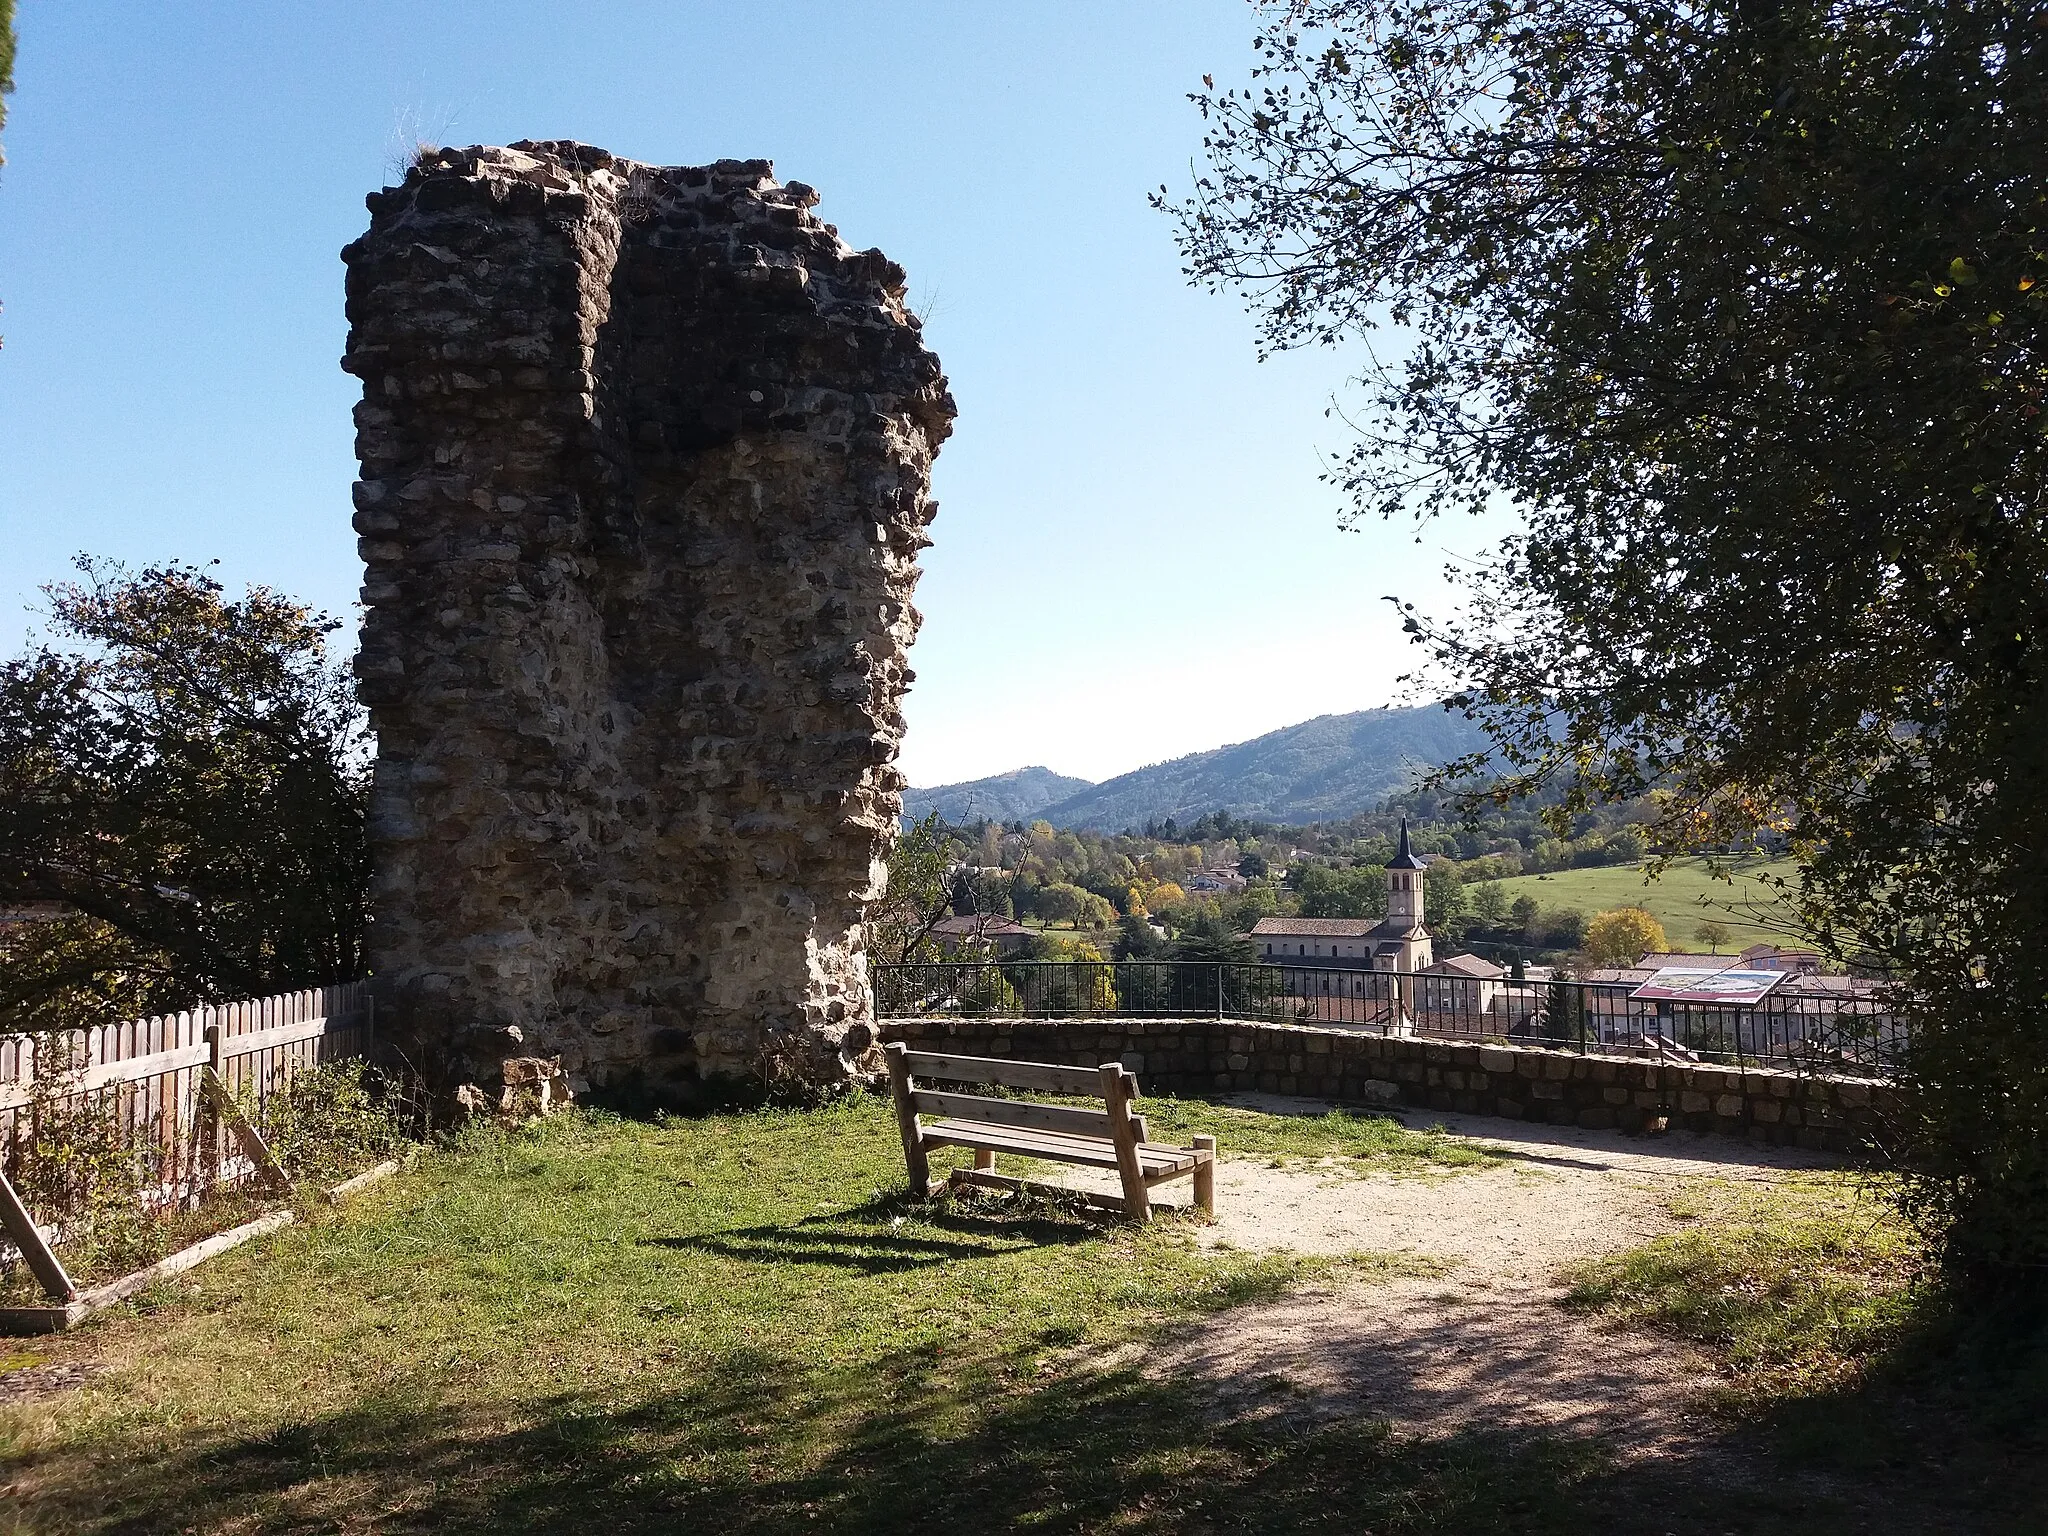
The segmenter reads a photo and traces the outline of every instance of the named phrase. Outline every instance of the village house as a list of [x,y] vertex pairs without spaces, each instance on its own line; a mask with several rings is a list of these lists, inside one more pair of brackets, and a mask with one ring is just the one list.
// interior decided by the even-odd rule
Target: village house
[[1670,967],[1710,969],[1741,969],[1779,971],[1797,975],[1819,975],[1823,973],[1823,958],[1816,950],[1792,949],[1760,943],[1750,946],[1733,955],[1674,952],[1651,952],[1642,956],[1635,969],[1652,970]]

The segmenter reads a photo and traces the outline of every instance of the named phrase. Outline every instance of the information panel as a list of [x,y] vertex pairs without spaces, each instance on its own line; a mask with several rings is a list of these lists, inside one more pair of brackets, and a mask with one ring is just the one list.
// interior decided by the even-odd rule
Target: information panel
[[1677,1002],[1749,1007],[1762,1000],[1789,973],[1769,970],[1733,969],[1714,970],[1695,967],[1668,967],[1658,969],[1653,976],[1628,995],[1633,1000]]

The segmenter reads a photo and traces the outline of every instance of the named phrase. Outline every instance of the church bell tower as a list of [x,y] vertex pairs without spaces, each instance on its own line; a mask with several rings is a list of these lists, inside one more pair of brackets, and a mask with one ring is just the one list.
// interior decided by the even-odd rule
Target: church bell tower
[[1387,866],[1387,917],[1375,930],[1375,967],[1411,974],[1432,964],[1433,946],[1425,925],[1424,860],[1412,852],[1406,819],[1402,819],[1398,852]]

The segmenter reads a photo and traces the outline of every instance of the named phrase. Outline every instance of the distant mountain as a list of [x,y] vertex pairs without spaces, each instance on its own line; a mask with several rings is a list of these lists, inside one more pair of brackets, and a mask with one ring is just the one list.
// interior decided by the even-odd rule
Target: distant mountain
[[1292,824],[1339,819],[1375,808],[1392,795],[1411,786],[1418,774],[1480,747],[1484,738],[1475,724],[1435,706],[1324,716],[1242,743],[1143,768],[1080,790],[1038,808],[1033,814],[1060,827],[1118,830],[1172,817],[1184,824],[1214,809]]
[[924,789],[912,788],[904,792],[903,815],[912,822],[936,810],[948,825],[963,825],[985,818],[1001,822],[1038,818],[1044,807],[1091,788],[1091,781],[1057,774],[1042,766],[1033,766],[970,782]]

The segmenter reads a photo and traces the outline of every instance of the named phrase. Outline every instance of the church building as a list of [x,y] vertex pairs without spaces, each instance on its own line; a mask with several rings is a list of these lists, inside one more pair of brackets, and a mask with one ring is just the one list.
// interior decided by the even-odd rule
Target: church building
[[1387,867],[1387,915],[1383,919],[1275,917],[1261,918],[1250,932],[1261,960],[1276,964],[1293,963],[1332,969],[1361,969],[1411,974],[1432,965],[1432,942],[1425,925],[1424,860],[1413,853],[1404,819],[1397,854]]

